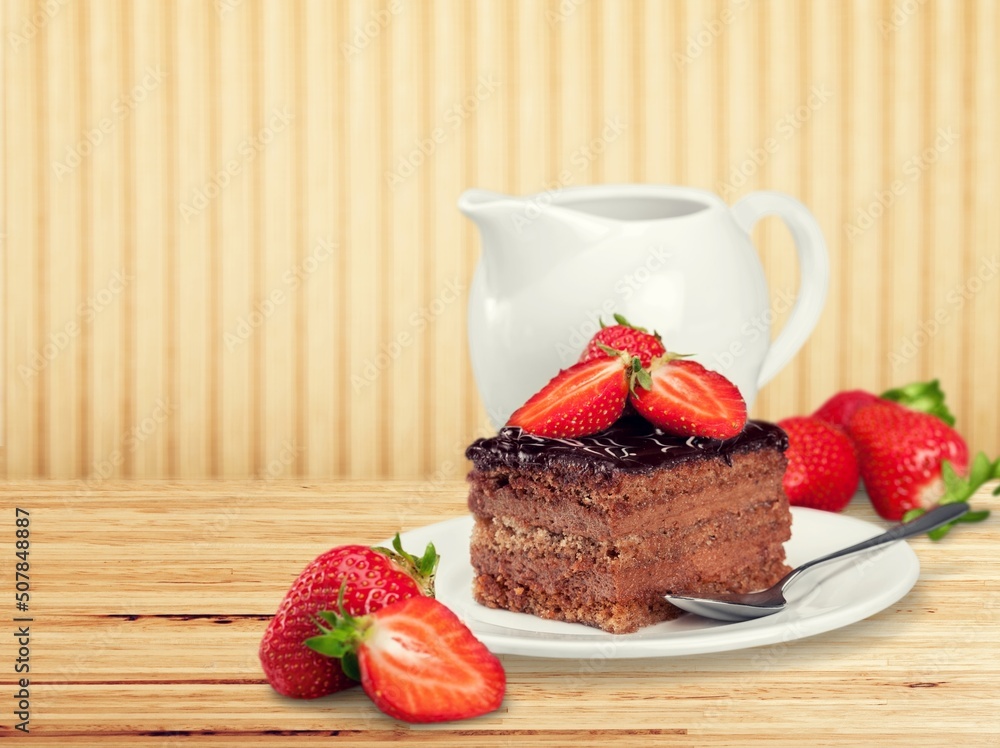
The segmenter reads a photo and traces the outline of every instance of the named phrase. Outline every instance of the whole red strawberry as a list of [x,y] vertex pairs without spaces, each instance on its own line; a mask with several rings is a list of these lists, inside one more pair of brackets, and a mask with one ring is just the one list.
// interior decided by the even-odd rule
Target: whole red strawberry
[[666,352],[659,333],[650,333],[644,328],[632,325],[624,316],[615,313],[614,318],[617,324],[606,327],[601,322],[602,328],[591,339],[579,360],[580,363],[592,360],[613,356],[615,351],[627,353],[629,357],[638,357],[643,367],[649,367],[653,358],[662,355]]
[[856,411],[865,406],[879,402],[879,397],[867,391],[857,389],[836,393],[818,408],[812,416],[828,423],[847,429],[851,418]]
[[968,448],[963,438],[938,417],[914,411],[890,401],[881,401],[858,410],[849,421],[849,432],[857,451],[861,473],[869,496],[877,512],[886,519],[899,520],[908,510],[933,507],[945,492],[941,461],[948,460],[957,473],[964,474],[968,466]]
[[635,382],[630,394],[630,402],[639,414],[655,425],[671,433],[688,436],[700,436],[722,439],[733,437],[741,432],[747,420],[746,404],[738,388],[722,374],[708,369],[693,360],[674,358],[669,354],[653,360],[651,369],[636,371]]
[[502,704],[507,680],[502,664],[446,606],[436,600],[424,597],[413,597],[385,607],[367,616],[355,617],[342,610],[338,612],[324,611],[321,616],[325,624],[319,627],[320,633],[308,640],[308,646],[328,657],[341,658],[346,671],[361,681],[363,689],[381,711],[394,718],[416,723],[441,722],[475,717],[495,710]]
[[843,430],[815,417],[793,417],[777,422],[788,435],[789,445],[786,455],[788,462],[783,481],[784,489],[791,505],[836,512],[841,511],[849,502],[857,489],[859,481],[859,468],[853,445]]
[[394,550],[353,545],[335,547],[313,560],[293,583],[268,626],[260,644],[259,654],[263,670],[270,685],[281,695],[306,699],[317,698],[356,685],[355,681],[345,676],[339,661],[319,654],[305,646],[305,640],[316,634],[316,618],[319,612],[336,606],[342,589],[344,610],[355,615],[364,615],[395,602],[415,596],[433,595],[433,580],[438,558],[434,546],[430,543],[421,559],[403,551],[398,534],[393,542]]
[[535,435],[559,438],[583,436],[599,432],[607,428],[621,416],[628,396],[631,367],[627,367],[622,354],[611,358],[605,356],[574,365],[562,371],[511,415],[506,425],[520,428]]

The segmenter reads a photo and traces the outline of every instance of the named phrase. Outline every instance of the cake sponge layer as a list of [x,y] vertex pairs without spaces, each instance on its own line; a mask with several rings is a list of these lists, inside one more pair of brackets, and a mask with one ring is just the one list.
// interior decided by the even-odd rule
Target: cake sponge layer
[[[691,594],[702,592],[749,592],[771,584],[787,572],[782,544],[788,537],[788,526],[764,506],[752,522],[706,522],[690,527],[685,534],[675,537],[659,535],[629,536],[613,541],[600,541],[519,525],[506,520],[477,518],[471,545],[471,563],[478,572],[509,580],[515,585],[528,586],[545,593],[570,592],[582,601],[615,600],[662,593]],[[685,551],[697,547],[698,553]]]
[[676,618],[683,612],[666,602],[661,596],[651,595],[634,599],[610,601],[582,601],[569,591],[545,592],[526,585],[513,583],[506,579],[486,574],[478,574],[473,581],[473,595],[480,604],[490,607],[525,613],[548,619],[584,624],[617,634],[631,633],[642,627]]

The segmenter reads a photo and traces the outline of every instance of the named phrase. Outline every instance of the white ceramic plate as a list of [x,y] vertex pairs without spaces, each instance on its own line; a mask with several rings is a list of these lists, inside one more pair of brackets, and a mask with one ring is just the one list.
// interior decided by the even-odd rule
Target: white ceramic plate
[[[795,640],[839,628],[869,617],[898,601],[914,586],[919,574],[919,561],[905,541],[863,555],[838,561],[806,573],[788,592],[789,608],[772,616],[739,623],[721,623],[686,614],[676,620],[650,626],[631,634],[614,635],[586,626],[542,619],[530,615],[488,608],[475,603],[471,594],[473,572],[469,559],[469,542],[473,519],[466,515],[402,534],[406,549],[419,553],[429,541],[433,541],[441,557],[436,583],[437,597],[457,614],[493,652],[551,658],[630,658],[686,655],[731,650]],[[785,544],[789,563],[793,566],[884,532],[884,528],[854,517],[793,507],[792,538]]]

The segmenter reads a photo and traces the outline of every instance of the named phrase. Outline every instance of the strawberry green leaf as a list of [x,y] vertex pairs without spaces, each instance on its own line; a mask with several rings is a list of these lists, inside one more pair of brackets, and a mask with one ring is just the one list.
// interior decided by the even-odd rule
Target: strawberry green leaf
[[614,357],[621,356],[623,353],[623,351],[618,350],[604,344],[598,341],[597,344],[600,349],[609,356]]
[[340,615],[332,611],[324,610],[318,612],[318,616],[329,626],[334,626],[340,621]]
[[970,470],[969,479],[969,483],[973,485],[979,486],[986,482],[991,476],[993,472],[993,465],[983,452],[979,452],[974,459]]
[[940,386],[939,380],[935,379],[929,382],[915,382],[900,388],[891,389],[881,394],[881,398],[897,402],[913,410],[936,416],[950,426],[954,426],[955,418],[948,408],[945,402],[945,395]]
[[361,681],[361,677],[360,668],[356,652],[352,651],[348,651],[341,657],[340,664],[344,674],[353,680],[357,681]]
[[[624,316],[618,313],[614,313],[613,317],[616,323],[644,333],[648,332],[645,328],[634,325],[627,320]],[[602,326],[603,328],[603,321]]]
[[389,558],[398,566],[412,577],[420,589],[422,594],[429,597],[434,597],[434,583],[439,557],[433,544],[429,542],[423,555],[419,558],[403,549],[399,532],[392,540],[392,549],[381,547],[372,547],[373,550]]
[[[320,633],[305,640],[304,644],[309,648],[325,656],[341,660],[342,668],[349,677],[359,680],[359,676],[351,675],[347,668],[351,668],[350,658],[354,658],[353,667],[357,673],[356,651],[372,621],[370,616],[352,616],[344,608],[343,602],[347,584],[345,580],[338,593],[337,611],[320,610],[315,622]],[[348,666],[344,667],[344,660],[348,660]]]
[[306,646],[318,653],[325,656],[338,659],[343,657],[344,652],[343,643],[338,641],[328,634],[323,634],[308,638],[305,642]]
[[950,522],[927,533],[929,538],[934,541],[938,541],[944,538],[955,524],[954,522]]
[[[965,478],[959,476],[948,460],[942,461],[941,472],[946,491],[937,503],[940,505],[964,501],[971,497],[986,483],[1000,476],[1000,458],[992,462],[984,453],[979,452],[973,460],[969,476]],[[927,533],[932,540],[939,540],[945,536],[955,524],[981,522],[990,516],[990,510],[969,511],[954,521]],[[924,509],[914,509],[904,514],[903,521],[908,521],[923,513]],[[1000,495],[1000,487],[994,491],[994,495]]]
[[991,511],[987,510],[983,510],[979,511],[970,511],[958,518],[955,522],[966,523],[973,523],[982,521],[989,517]]
[[[966,486],[962,479],[956,472],[948,459],[942,462],[941,474],[946,490],[946,496],[956,496],[964,490]],[[958,498],[953,498],[954,501],[963,500]]]
[[629,376],[629,383],[630,391],[634,393],[636,382],[643,388],[647,390],[651,390],[653,385],[651,375],[648,369],[644,368],[640,359],[634,356],[631,361]]

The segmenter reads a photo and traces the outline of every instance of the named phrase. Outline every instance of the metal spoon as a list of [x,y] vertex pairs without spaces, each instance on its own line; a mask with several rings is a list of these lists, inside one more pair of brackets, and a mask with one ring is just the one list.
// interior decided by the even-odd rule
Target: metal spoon
[[731,622],[742,621],[772,615],[786,608],[787,602],[783,594],[790,584],[806,570],[837,559],[927,532],[954,520],[969,511],[969,505],[963,501],[942,505],[908,523],[897,525],[884,533],[846,548],[807,562],[794,569],[772,587],[762,591],[745,594],[730,594],[712,598],[707,598],[679,595],[664,595],[667,601],[684,610],[708,618]]

